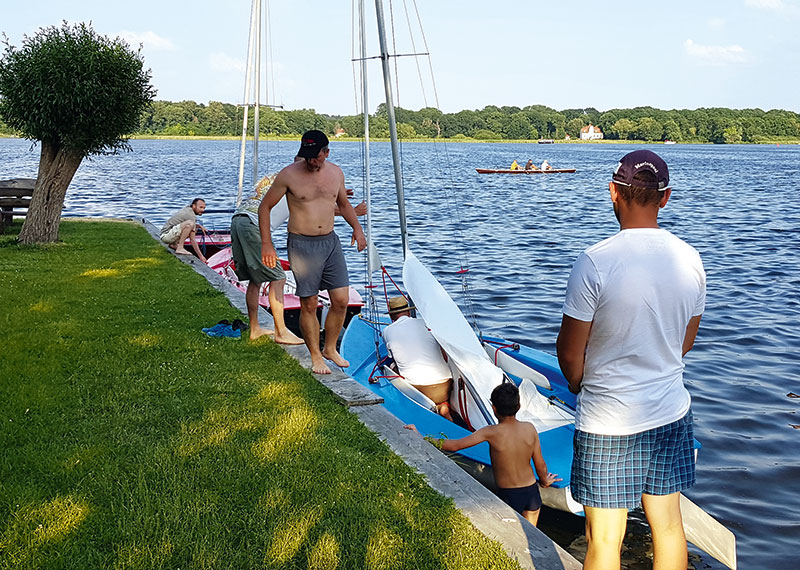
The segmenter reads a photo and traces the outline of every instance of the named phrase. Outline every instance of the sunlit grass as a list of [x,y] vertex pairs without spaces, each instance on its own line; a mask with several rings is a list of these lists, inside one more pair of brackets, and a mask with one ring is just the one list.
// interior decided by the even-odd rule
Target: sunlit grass
[[0,352],[0,568],[232,568],[516,568],[497,545],[476,532],[460,514],[353,417],[314,378],[271,341],[253,343],[205,337],[200,328],[240,316],[206,281],[155,243],[141,228],[129,223],[63,222],[59,245],[19,246],[11,235],[0,236]]

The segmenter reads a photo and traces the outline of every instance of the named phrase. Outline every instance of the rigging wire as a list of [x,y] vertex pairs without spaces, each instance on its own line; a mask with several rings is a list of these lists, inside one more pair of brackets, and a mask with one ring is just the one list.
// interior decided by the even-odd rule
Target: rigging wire
[[[448,209],[454,216],[456,221],[454,229],[461,243],[467,243],[463,229],[464,225],[455,191],[455,184],[451,166],[452,162],[449,155],[447,144],[444,140],[439,140],[441,135],[441,126],[438,121],[434,124],[437,131],[433,144],[434,153],[441,177],[446,182],[443,186],[443,192]],[[472,299],[469,271],[470,263],[467,255],[466,248],[458,248],[457,253],[460,269],[456,274],[460,276],[463,300],[466,315],[480,336],[480,328]],[[435,103],[435,109],[440,110],[440,105],[431,55],[416,0],[412,0],[413,10],[424,48],[424,54],[427,58],[431,84]],[[404,11],[406,15],[410,38],[425,107],[429,107],[425,86],[425,82],[419,63],[419,58],[408,8],[407,0],[403,0]]]
[[[426,83],[419,60],[420,55],[425,55],[428,59],[428,71],[435,103],[434,108],[439,109],[439,100],[432,60],[416,0],[412,0],[412,9],[408,5],[407,0],[403,0],[403,11],[405,15],[419,82],[425,107],[430,107]],[[442,189],[445,202],[455,221],[454,229],[460,243],[466,243],[463,220],[455,191],[455,184],[448,150],[446,142],[440,139],[442,130],[439,121],[431,119],[431,126],[436,128],[433,147],[440,176],[444,182]],[[480,329],[472,298],[469,271],[470,263],[465,248],[457,248],[457,253],[460,270],[455,273],[460,277],[465,314],[480,336]],[[395,105],[400,108],[399,74],[397,41],[398,35],[395,20],[395,8],[393,0],[389,0],[391,44],[395,55],[389,56],[395,58],[394,65]],[[414,27],[417,27],[424,46],[425,54],[419,54],[417,50]],[[401,177],[405,174],[403,151],[404,147],[402,138],[398,135],[399,143]],[[356,108],[359,100],[357,87],[354,85]],[[360,34],[361,42],[365,42],[364,34]],[[366,143],[362,141],[362,163],[363,161],[363,147]],[[412,22],[412,13],[416,18],[416,22]],[[357,72],[354,67],[354,83]],[[374,294],[368,295],[374,302]],[[366,273],[369,263],[365,261]],[[367,80],[361,76],[362,81]],[[358,59],[354,55],[353,60]]]

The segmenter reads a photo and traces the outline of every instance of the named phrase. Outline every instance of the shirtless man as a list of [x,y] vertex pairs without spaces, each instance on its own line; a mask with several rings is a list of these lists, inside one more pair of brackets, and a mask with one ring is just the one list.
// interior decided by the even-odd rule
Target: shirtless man
[[[519,389],[513,384],[503,382],[492,391],[491,399],[493,411],[498,420],[498,424],[484,427],[463,438],[454,440],[426,437],[424,438],[443,451],[457,451],[476,445],[485,441],[489,443],[492,468],[499,497],[516,511],[533,524],[537,524],[542,502],[538,486],[547,487],[562,479],[555,474],[549,472],[541,451],[541,447],[537,430],[531,423],[517,420],[515,416],[520,407]],[[411,424],[404,427],[418,433],[417,427]],[[531,465],[532,459],[538,476],[538,484]]]
[[[334,231],[334,213],[337,205],[342,216],[353,229],[351,244],[356,243],[358,251],[366,249],[366,239],[355,212],[347,197],[342,170],[336,165],[326,161],[329,154],[328,137],[316,129],[303,134],[298,155],[305,160],[296,162],[281,170],[261,203],[259,210],[260,231],[262,240],[262,260],[267,267],[275,267],[278,262],[277,253],[272,242],[269,220],[271,211],[285,195],[290,213],[287,244],[289,261],[294,274],[301,303],[300,327],[311,356],[313,373],[328,374],[332,371],[325,362],[326,358],[343,368],[350,365],[337,351],[336,344],[343,325],[349,298],[349,284],[346,264],[339,240]],[[319,289],[328,289],[331,305],[325,323],[325,347],[320,351],[319,334],[320,323],[316,317]]]

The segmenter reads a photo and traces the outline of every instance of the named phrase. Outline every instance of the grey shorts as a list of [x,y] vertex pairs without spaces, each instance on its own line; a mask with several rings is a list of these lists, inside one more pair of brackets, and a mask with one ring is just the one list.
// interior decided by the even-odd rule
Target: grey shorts
[[296,283],[296,295],[302,298],[317,295],[320,290],[330,290],[347,287],[349,283],[346,263],[340,242],[336,233],[332,231],[328,234],[320,236],[311,236],[289,233],[287,241],[288,257]]
[[248,280],[254,283],[260,283],[276,281],[287,278],[279,261],[274,268],[268,268],[261,260],[261,239],[259,229],[250,219],[248,215],[235,215],[231,222],[231,244],[236,274],[240,281]]

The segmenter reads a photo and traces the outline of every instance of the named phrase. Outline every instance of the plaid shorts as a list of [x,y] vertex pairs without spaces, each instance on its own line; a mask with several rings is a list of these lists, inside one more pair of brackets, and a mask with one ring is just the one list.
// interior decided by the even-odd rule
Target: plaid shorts
[[576,430],[574,437],[574,455],[571,476],[571,492],[575,500],[585,506],[601,508],[635,508],[640,502],[642,494],[657,495],[667,495],[687,489],[695,484],[695,469],[693,443],[693,420],[691,409],[683,418],[666,425],[632,435],[617,436],[594,434]]

